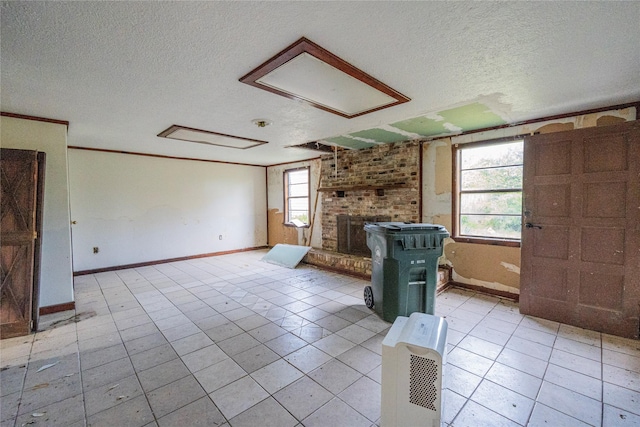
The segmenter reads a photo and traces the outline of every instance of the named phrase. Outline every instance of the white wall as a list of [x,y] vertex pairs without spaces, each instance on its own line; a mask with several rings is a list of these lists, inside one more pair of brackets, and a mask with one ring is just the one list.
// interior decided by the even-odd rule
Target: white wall
[[1,117],[0,126],[1,130],[0,147],[5,148],[36,150],[46,153],[46,164],[43,221],[41,274],[39,306],[42,307],[66,303],[73,301],[73,288],[69,204],[69,195],[67,169],[67,126],[60,124],[6,117]]
[[[69,167],[72,220],[77,222],[73,226],[73,243],[74,271],[80,271],[225,251],[265,246],[267,241],[266,218],[266,168],[197,161],[172,159],[74,149],[69,149]],[[93,254],[93,247],[99,247],[99,253]]]
[[[311,234],[311,246],[317,248],[322,248],[322,232],[321,221],[322,201],[317,191],[320,179],[321,165],[320,159],[313,160],[297,162],[267,167],[268,210],[272,211],[274,210],[279,214],[284,214],[284,180],[283,175],[285,170],[306,167],[310,167],[310,221],[313,220],[313,234],[310,228],[302,228],[298,229],[298,245],[308,245],[307,240]],[[279,215],[272,215],[271,221],[277,216],[278,224],[269,224],[269,227],[272,231],[277,228],[282,226],[283,219],[279,218]],[[312,219],[314,215],[314,206],[316,206],[315,219]]]

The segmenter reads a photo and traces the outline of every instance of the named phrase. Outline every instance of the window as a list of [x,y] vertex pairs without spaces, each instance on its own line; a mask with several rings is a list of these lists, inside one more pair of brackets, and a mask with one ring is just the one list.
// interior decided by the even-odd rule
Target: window
[[[309,225],[309,168],[300,168],[284,171],[285,203],[285,223],[290,224],[294,224],[300,226],[300,224]],[[301,223],[296,224],[297,220]]]
[[521,232],[523,165],[523,139],[512,139],[482,143],[454,146],[455,175],[454,180],[455,195],[454,200],[454,239],[465,242],[488,243],[519,246]]

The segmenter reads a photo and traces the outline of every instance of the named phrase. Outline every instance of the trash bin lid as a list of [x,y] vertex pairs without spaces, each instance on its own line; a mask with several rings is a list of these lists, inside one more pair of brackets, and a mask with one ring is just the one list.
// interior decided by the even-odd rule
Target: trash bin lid
[[365,224],[365,231],[373,231],[389,233],[411,231],[416,232],[447,232],[446,228],[442,225],[423,223],[390,222],[379,222],[375,223],[371,223]]

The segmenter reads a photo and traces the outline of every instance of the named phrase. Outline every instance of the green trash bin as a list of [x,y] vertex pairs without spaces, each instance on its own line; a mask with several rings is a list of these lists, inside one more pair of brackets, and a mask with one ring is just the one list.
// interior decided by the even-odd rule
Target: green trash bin
[[394,322],[397,316],[410,316],[414,311],[434,315],[437,277],[438,259],[443,254],[443,240],[450,236],[444,226],[429,224],[420,224],[397,222],[366,223],[364,228],[367,233],[367,245],[371,251],[372,265],[371,286],[365,287],[364,294],[365,304],[386,321]]

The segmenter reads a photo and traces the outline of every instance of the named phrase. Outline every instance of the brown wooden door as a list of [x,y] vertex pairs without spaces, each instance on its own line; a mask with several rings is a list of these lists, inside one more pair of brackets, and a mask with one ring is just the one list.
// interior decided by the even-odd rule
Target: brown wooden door
[[1,190],[0,252],[0,276],[1,292],[0,313],[1,319],[0,332],[2,339],[27,334],[31,331],[32,309],[32,298],[34,282],[34,253],[36,236],[37,176],[37,152],[33,151],[2,149],[0,154]]
[[531,227],[523,227],[520,310],[523,313],[625,337],[639,338],[640,301],[640,123],[632,122],[627,124],[534,136],[525,138],[524,165],[524,223]]

